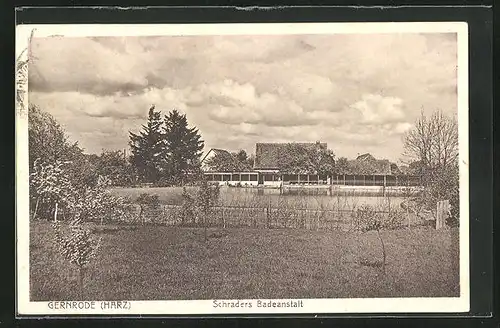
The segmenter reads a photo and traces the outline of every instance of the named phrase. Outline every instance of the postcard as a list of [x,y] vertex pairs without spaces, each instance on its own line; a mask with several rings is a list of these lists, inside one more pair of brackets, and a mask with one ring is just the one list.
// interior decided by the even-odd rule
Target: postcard
[[444,313],[469,311],[469,271],[468,26],[463,22],[393,23],[303,23],[92,25],[18,25],[16,32],[16,157],[17,311],[19,315],[161,315],[377,313]]

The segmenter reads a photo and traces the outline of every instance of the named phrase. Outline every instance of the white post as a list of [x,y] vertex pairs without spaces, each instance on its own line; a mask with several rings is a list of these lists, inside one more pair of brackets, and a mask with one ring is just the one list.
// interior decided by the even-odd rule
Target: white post
[[57,222],[58,206],[58,202],[57,201],[55,205],[54,218],[54,222]]

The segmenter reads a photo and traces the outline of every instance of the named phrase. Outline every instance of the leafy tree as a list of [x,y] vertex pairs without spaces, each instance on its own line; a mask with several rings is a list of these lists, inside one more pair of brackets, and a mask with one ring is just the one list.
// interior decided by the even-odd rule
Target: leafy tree
[[57,161],[72,161],[81,156],[83,152],[76,142],[71,143],[64,130],[52,115],[44,111],[35,105],[30,105],[28,109],[28,123],[29,155],[29,161],[30,173],[34,167],[34,162],[38,159],[42,164],[53,163]]
[[317,144],[313,147],[295,143],[290,143],[280,149],[278,164],[282,173],[300,174],[301,173],[307,174],[308,173],[313,173],[323,175],[330,174],[335,171],[335,162],[334,155],[332,151],[323,147],[319,144]]
[[253,168],[254,162],[254,156],[253,154],[249,155],[247,153],[245,150],[242,149],[237,152],[232,154],[238,161],[241,165],[241,169],[244,170],[250,170]]
[[341,157],[336,161],[335,170],[337,173],[338,174],[351,174],[352,170],[349,163],[348,159],[345,157]]
[[242,149],[235,153],[233,153],[233,155],[238,161],[242,163],[245,163],[248,159],[248,155],[245,150]]
[[[29,166],[30,180],[30,206],[35,210],[33,215],[47,218],[51,216],[56,200],[59,206],[65,206],[61,200],[62,193],[55,194],[55,190],[70,181],[73,188],[81,190],[88,184],[94,184],[97,179],[91,166],[82,150],[76,142],[72,143],[61,126],[54,117],[35,105],[29,105],[28,112]],[[50,192],[43,188],[50,188]],[[61,173],[64,166],[64,174]]]
[[54,220],[57,221],[58,211],[59,205],[63,209],[69,208],[73,199],[73,191],[66,173],[63,169],[64,163],[58,160],[51,164],[45,164],[38,158],[33,165],[33,171],[30,175],[30,198],[34,200],[34,208],[32,218],[35,219],[38,215],[45,219],[49,219],[53,210]]
[[204,141],[202,140],[198,130],[196,127],[189,128],[187,119],[185,114],[181,115],[177,110],[174,110],[164,117],[164,134],[165,146],[163,150],[163,171],[169,179],[177,183],[184,183],[190,175],[199,173],[201,163],[200,159],[204,145]]
[[139,134],[129,133],[130,140],[129,143],[132,152],[131,159],[131,163],[137,170],[140,180],[144,182],[154,182],[158,180],[160,176],[161,156],[164,149],[164,143],[162,139],[161,125],[162,126],[161,112],[155,110],[155,106],[154,105],[149,109],[147,123],[142,126],[142,130]]
[[78,270],[78,285],[81,297],[83,298],[85,270],[90,262],[97,257],[100,246],[100,239],[95,238],[89,230],[84,228],[82,224],[76,220],[70,226],[70,232],[66,237],[63,233],[59,222],[54,222],[53,226],[55,233],[55,241],[63,258],[71,264],[75,265]]
[[108,177],[111,181],[111,185],[116,186],[127,186],[133,184],[133,173],[132,168],[127,159],[124,152],[119,150],[115,151],[111,151],[103,150],[100,156],[95,159],[96,165],[96,170],[97,174]]
[[221,152],[216,152],[214,156],[210,158],[206,161],[206,164],[211,170],[221,172],[231,172],[246,171],[251,169],[251,167],[247,165],[246,160],[246,152],[245,155],[245,159],[242,160],[243,156],[238,157],[238,153],[231,153],[224,151],[219,151]]

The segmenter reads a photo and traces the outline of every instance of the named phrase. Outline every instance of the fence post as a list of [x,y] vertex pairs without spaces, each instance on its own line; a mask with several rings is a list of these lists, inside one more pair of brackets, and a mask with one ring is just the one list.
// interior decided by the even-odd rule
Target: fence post
[[54,216],[54,222],[57,222],[58,208],[58,203],[57,201],[55,205]]
[[167,221],[165,217],[165,205],[164,205],[160,208],[162,208],[162,213],[161,220],[163,224],[168,225]]
[[449,206],[449,200],[443,200],[445,201],[441,201],[437,202],[436,217],[436,230],[441,229],[445,226],[446,220],[448,218]]
[[266,223],[268,230],[270,227],[270,211],[269,207],[266,207],[266,215],[267,225]]
[[410,228],[411,222],[410,224],[409,208],[409,201],[407,197],[406,204],[406,215],[408,224],[408,228]]
[[226,228],[226,224],[224,214],[224,206],[221,206],[221,214],[223,225],[224,230]]

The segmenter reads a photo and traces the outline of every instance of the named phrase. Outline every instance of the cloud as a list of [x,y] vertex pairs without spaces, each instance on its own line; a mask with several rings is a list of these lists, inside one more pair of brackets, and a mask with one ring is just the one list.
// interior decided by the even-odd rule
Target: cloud
[[398,122],[405,119],[405,114],[401,107],[403,102],[401,98],[385,97],[378,95],[369,94],[367,95],[363,95],[361,100],[351,105],[350,108],[357,113],[359,122],[363,124],[378,124]]
[[59,119],[71,135],[90,151],[98,151],[104,146],[118,149],[127,147],[127,131],[139,129],[152,103],[164,112],[176,108],[187,114],[189,122],[199,128],[208,147],[214,147],[253,150],[256,141],[327,141],[339,154],[351,155],[369,150],[395,158],[401,150],[401,135],[410,128],[422,109],[427,112],[440,108],[447,113],[457,113],[456,38],[455,34],[413,34],[337,35],[124,37],[74,38],[63,37],[35,38],[32,51],[35,58],[29,68],[30,101],[36,103]]

